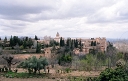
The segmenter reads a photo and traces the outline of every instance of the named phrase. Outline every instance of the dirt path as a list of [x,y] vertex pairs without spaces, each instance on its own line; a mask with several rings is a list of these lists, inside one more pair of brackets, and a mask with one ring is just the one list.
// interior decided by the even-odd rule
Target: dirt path
[[[68,76],[66,75],[75,76],[86,76],[84,77],[93,76],[99,76],[100,72],[101,71],[89,71],[91,72],[87,71],[73,71],[69,73],[55,73],[58,72],[54,69],[50,69],[50,74],[55,75],[57,74],[61,76]],[[27,71],[27,70],[21,68],[19,69],[18,70],[19,73]],[[42,74],[44,71],[45,70],[41,70]]]
[[55,79],[50,79],[38,78],[32,78],[26,79],[14,78],[8,78],[2,77],[1,76],[0,81],[58,81]]

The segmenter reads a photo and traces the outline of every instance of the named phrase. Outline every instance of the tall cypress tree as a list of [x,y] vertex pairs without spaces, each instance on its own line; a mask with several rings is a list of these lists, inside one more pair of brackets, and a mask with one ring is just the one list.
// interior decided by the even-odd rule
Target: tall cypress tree
[[65,46],[65,43],[62,37],[61,37],[60,41],[60,45],[61,47]]
[[80,47],[80,51],[82,51],[82,47],[81,38],[79,42]]
[[80,38],[79,45],[82,46],[81,40]]
[[96,45],[96,41],[95,40],[93,44],[94,44],[95,47]]
[[76,38],[75,43],[75,47],[78,48],[78,40]]
[[24,50],[25,48],[26,50],[27,45],[25,40],[23,43]]
[[11,35],[10,41],[10,45],[12,48],[13,44],[13,39]]
[[33,44],[33,42],[31,38],[29,38],[28,43],[27,47],[28,46],[30,49]]
[[74,49],[74,40],[72,38],[71,43],[71,49]]
[[63,39],[62,42],[62,46],[65,46],[65,43]]
[[41,53],[41,46],[37,41],[36,53]]
[[69,46],[69,39],[67,39],[66,42],[66,46]]
[[38,38],[35,34],[35,40],[38,40]]
[[60,47],[62,47],[62,36],[60,39]]
[[94,44],[92,40],[91,42],[91,46],[94,46]]

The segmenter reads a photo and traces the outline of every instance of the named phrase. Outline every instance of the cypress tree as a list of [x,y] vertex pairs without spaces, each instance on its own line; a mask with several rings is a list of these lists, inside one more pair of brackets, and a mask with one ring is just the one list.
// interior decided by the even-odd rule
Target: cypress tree
[[35,34],[35,40],[38,40],[38,38]]
[[37,41],[36,53],[41,53],[41,46]]
[[60,41],[60,45],[61,47],[65,46],[65,43],[62,37],[61,37]]
[[12,48],[13,44],[13,39],[11,35],[10,41],[10,45]]
[[96,41],[94,41],[93,45],[96,46]]
[[76,38],[75,43],[75,47],[78,48],[78,40]]
[[62,42],[62,46],[65,46],[65,43],[63,39]]
[[24,50],[25,48],[26,50],[27,45],[25,40],[23,43]]
[[91,46],[94,46],[94,44],[92,40],[91,42]]

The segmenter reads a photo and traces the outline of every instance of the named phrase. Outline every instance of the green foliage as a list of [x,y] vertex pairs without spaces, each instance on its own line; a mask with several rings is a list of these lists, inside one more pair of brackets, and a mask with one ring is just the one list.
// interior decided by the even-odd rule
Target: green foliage
[[31,38],[29,38],[27,42],[27,45],[30,49],[33,44],[33,42]]
[[32,78],[36,77],[37,78],[41,78],[45,77],[45,74],[36,75],[34,74],[22,73],[9,72],[8,72],[3,75],[7,78]]
[[48,64],[48,62],[46,58],[42,57],[39,58],[39,59],[34,56],[32,57],[30,57],[18,65],[18,67],[22,68],[27,69],[29,73],[33,72],[33,69],[35,74],[38,70],[39,72],[39,74],[41,69],[45,69],[45,66],[49,65]]
[[80,70],[84,70],[88,71],[95,70],[96,71],[102,69],[102,66],[106,66],[107,64],[107,60],[105,54],[101,53],[96,53],[98,54],[93,55],[95,54],[90,54],[84,55],[86,56],[81,58],[83,59],[80,59]]
[[107,68],[102,72],[101,73],[97,80],[98,81],[128,81],[128,75],[125,70],[125,69],[121,67],[117,67],[116,69]]
[[49,45],[50,47],[55,46],[59,46],[59,43],[54,40],[50,40],[50,44]]
[[71,69],[70,68],[66,68],[65,70],[67,73],[71,72]]
[[103,63],[104,65],[106,61],[106,59],[107,59],[105,54],[101,52],[100,54],[100,52],[95,55],[98,61]]
[[66,42],[66,46],[71,49],[73,50],[74,48],[78,48],[78,44],[80,48],[81,42],[81,41],[76,40],[78,39],[74,39],[68,38]]
[[11,35],[10,42],[10,46],[12,47],[16,45],[17,44],[21,45],[21,42],[19,38],[17,37],[19,36],[14,36],[12,37]]
[[25,50],[27,46],[27,45],[26,41],[23,41],[23,46]]
[[123,59],[124,58],[123,54],[119,52],[118,54],[117,52],[117,59]]
[[117,61],[116,64],[117,67],[124,67],[125,65],[125,61],[122,59],[121,59]]
[[66,46],[70,48],[71,46],[71,38],[68,38],[66,42]]
[[65,46],[65,43],[63,38],[61,37],[60,41],[60,45],[61,47]]
[[81,69],[83,70],[90,71],[93,69],[94,64],[96,60],[96,57],[93,56],[95,55],[89,54],[87,55],[86,55],[85,59],[80,60]]
[[66,52],[64,53],[68,53],[72,50],[70,48],[66,46],[64,51]]
[[128,61],[128,53],[125,53],[124,55],[124,59],[127,63]]
[[38,40],[38,38],[35,34],[35,40]]
[[41,44],[37,43],[36,52],[37,53],[41,53]]
[[26,37],[22,39],[20,38],[17,37],[19,36],[11,36],[10,41],[10,45],[12,48],[18,44],[19,46],[23,46],[25,50],[28,46],[30,49],[33,44],[33,42],[31,38]]
[[91,46],[96,46],[96,41],[91,41]]
[[20,47],[20,50],[23,50],[24,48],[22,44]]
[[65,63],[71,63],[72,61],[72,56],[69,54],[64,54],[63,56],[59,58],[58,64],[61,65]]
[[89,53],[92,54],[97,54],[98,53],[96,49],[89,49]]

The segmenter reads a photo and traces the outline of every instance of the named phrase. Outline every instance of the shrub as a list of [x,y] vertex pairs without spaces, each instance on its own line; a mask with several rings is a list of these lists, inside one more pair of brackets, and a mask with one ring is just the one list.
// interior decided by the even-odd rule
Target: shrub
[[43,78],[44,76],[44,74],[40,75],[35,74],[37,75],[33,74],[25,73],[19,73],[11,72],[7,72],[7,74],[6,72],[4,76],[7,78],[34,78],[32,77],[38,78],[36,77],[40,78],[38,77]]
[[117,67],[116,69],[107,68],[102,72],[101,73],[97,80],[98,81],[128,81],[128,75],[125,70],[125,69],[121,67]]
[[71,72],[71,69],[70,68],[66,68],[65,70],[67,73]]

